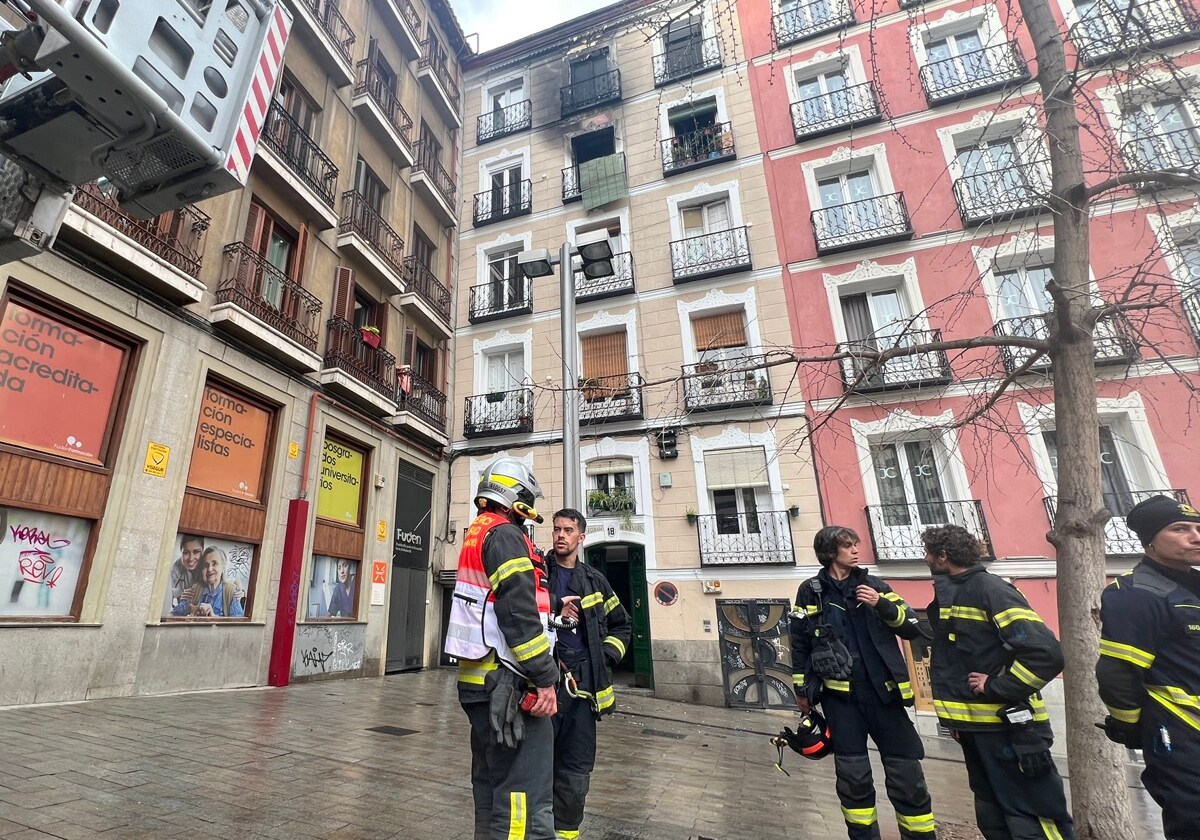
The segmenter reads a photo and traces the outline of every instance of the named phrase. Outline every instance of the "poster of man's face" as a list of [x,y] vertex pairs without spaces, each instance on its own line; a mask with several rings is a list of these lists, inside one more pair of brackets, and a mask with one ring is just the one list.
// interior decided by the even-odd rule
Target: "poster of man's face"
[[178,533],[171,557],[163,613],[164,617],[171,615],[187,592],[198,594],[216,589],[226,582],[234,583],[236,597],[244,604],[249,590],[255,551],[254,545],[188,533]]
[[317,555],[313,557],[307,611],[308,619],[331,618],[355,618],[357,605],[358,575],[358,561],[342,558],[335,558]]

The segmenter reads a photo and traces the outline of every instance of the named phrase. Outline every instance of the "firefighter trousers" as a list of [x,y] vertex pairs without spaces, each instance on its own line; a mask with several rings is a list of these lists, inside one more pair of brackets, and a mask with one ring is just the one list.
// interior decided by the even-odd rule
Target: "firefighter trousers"
[[524,739],[514,750],[497,744],[489,722],[489,703],[485,702],[461,704],[470,721],[472,761],[471,779],[475,813],[474,840],[554,840],[552,805],[553,757],[553,725],[550,718],[524,715]]
[[1163,831],[1167,840],[1200,840],[1200,733],[1149,696],[1144,703],[1141,720],[1143,754],[1146,767],[1141,777],[1147,791],[1162,809]]
[[[1062,779],[1053,763],[1047,775],[1032,779],[1021,772],[1007,732],[1002,729],[993,731],[958,731],[957,737],[963,749],[969,783],[974,795],[978,828],[987,840],[1074,840],[1073,822],[1066,803]],[[1053,741],[1047,726],[1046,749]]]
[[553,805],[555,836],[558,840],[572,840],[579,837],[586,798],[590,785],[590,776],[594,768],[596,749],[596,720],[588,700],[572,698],[560,684],[558,692],[558,712],[553,718],[554,744]]
[[877,745],[884,768],[887,795],[896,812],[901,838],[905,840],[934,840],[936,828],[929,795],[920,762],[924,757],[923,745],[903,705],[897,703],[885,704],[871,691],[864,696],[856,692],[847,698],[826,690],[822,697],[821,704],[832,736],[836,778],[836,788],[850,840],[878,840],[880,833],[876,808],[876,795],[867,746],[868,736]]

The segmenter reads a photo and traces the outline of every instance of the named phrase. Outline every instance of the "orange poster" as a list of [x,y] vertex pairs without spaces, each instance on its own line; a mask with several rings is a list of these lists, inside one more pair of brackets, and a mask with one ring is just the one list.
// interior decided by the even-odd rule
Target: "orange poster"
[[269,412],[212,385],[205,386],[188,476],[188,486],[242,499],[259,501],[270,420]]
[[100,463],[101,451],[118,390],[125,349],[96,338],[67,323],[9,300],[0,319],[0,440],[91,463]]

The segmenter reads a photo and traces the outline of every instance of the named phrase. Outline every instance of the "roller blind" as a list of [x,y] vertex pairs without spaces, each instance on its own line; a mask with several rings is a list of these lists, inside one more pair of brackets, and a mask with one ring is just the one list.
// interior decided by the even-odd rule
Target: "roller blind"
[[706,453],[704,457],[708,490],[716,490],[769,486],[764,447],[746,447],[745,448],[729,449]]
[[625,331],[584,336],[581,341],[583,375],[585,379],[600,379],[604,377],[620,376],[628,373],[628,362]]
[[633,472],[633,464],[632,459],[612,458],[610,459],[601,459],[592,461],[587,464],[586,474],[590,476],[595,475],[602,475]]
[[744,313],[741,309],[714,315],[692,318],[692,324],[697,350],[701,351],[720,348],[741,347],[746,345]]

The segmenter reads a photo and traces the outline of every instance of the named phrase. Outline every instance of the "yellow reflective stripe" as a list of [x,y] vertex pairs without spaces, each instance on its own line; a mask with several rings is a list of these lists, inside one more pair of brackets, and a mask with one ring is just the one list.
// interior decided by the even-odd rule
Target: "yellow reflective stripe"
[[620,639],[614,636],[609,636],[604,639],[603,644],[609,644],[617,650],[621,658],[625,657],[626,651],[626,647]]
[[814,615],[819,613],[820,609],[819,605],[807,605],[805,608],[807,615]]
[[853,809],[842,806],[842,811],[846,822],[850,824],[868,826],[877,823],[877,812],[874,807]]
[[898,813],[896,814],[898,826],[903,830],[913,833],[929,833],[936,831],[936,823],[933,813],[911,816]]
[[494,659],[486,660],[472,660],[460,659],[458,663],[458,682],[474,685],[484,685],[486,676],[490,672],[497,669],[499,665]]
[[977,621],[987,621],[988,617],[985,610],[978,608],[962,606],[955,606],[947,608],[940,608],[939,615],[942,620],[948,620],[954,618]]
[[603,603],[603,596],[601,592],[596,592],[583,597],[580,602],[580,609],[589,609]]
[[902,699],[906,700],[914,699],[914,694],[910,682],[903,681],[896,684],[902,698]]
[[956,641],[956,634],[952,633],[948,633],[948,640],[952,642]]
[[608,614],[620,606],[620,602],[618,596],[614,594],[614,595],[604,602],[605,613]]
[[494,588],[499,586],[502,581],[514,574],[529,571],[533,571],[533,564],[531,559],[527,557],[519,557],[504,562],[489,576],[489,580]]
[[1108,712],[1112,717],[1121,722],[1131,724],[1136,724],[1140,722],[1141,710],[1140,708],[1130,710],[1117,708],[1110,706],[1106,706]]
[[518,482],[516,478],[497,474],[494,474],[489,477],[489,481],[503,485],[510,488],[515,487]]
[[1145,686],[1148,695],[1169,711],[1195,729],[1200,731],[1200,697],[1188,694],[1178,687],[1170,686]]
[[573,830],[555,829],[555,840],[576,840],[576,838],[580,837],[580,830]]
[[508,840],[524,840],[526,835],[526,794],[522,792],[510,792],[510,820]]
[[1014,661],[1010,669],[1012,675],[1035,691],[1039,690],[1045,686],[1047,680],[1042,679],[1035,674],[1018,661]]
[[1124,661],[1141,668],[1148,669],[1152,666],[1156,658],[1155,654],[1145,651],[1134,646],[1101,638],[1100,643],[1100,655]]
[[551,647],[549,639],[544,633],[541,633],[529,641],[516,646],[512,649],[515,657],[518,661],[526,661],[545,652],[549,652]]
[[850,682],[846,680],[822,679],[825,688],[833,691],[837,691],[846,693],[850,693]]
[[604,710],[611,706],[615,703],[615,693],[613,687],[611,686],[601,690],[594,695],[596,702],[596,706],[598,710]]
[[1039,623],[1044,623],[1039,615],[1033,610],[1026,608],[1012,608],[998,613],[994,618],[997,627],[1001,629],[1017,621],[1024,620]]
[[1054,821],[1046,818],[1039,818],[1039,822],[1047,840],[1063,840],[1063,837]]
[[799,687],[804,687],[806,684],[806,675],[802,673],[793,674],[792,679],[794,686]]
[[[1001,709],[1005,708],[1005,704],[977,703],[966,703],[934,699],[935,712],[939,717],[950,721],[999,725],[1003,723],[998,714]],[[1049,721],[1049,716],[1045,709],[1044,701],[1039,697],[1033,696],[1029,701],[1033,711],[1033,721]]]

